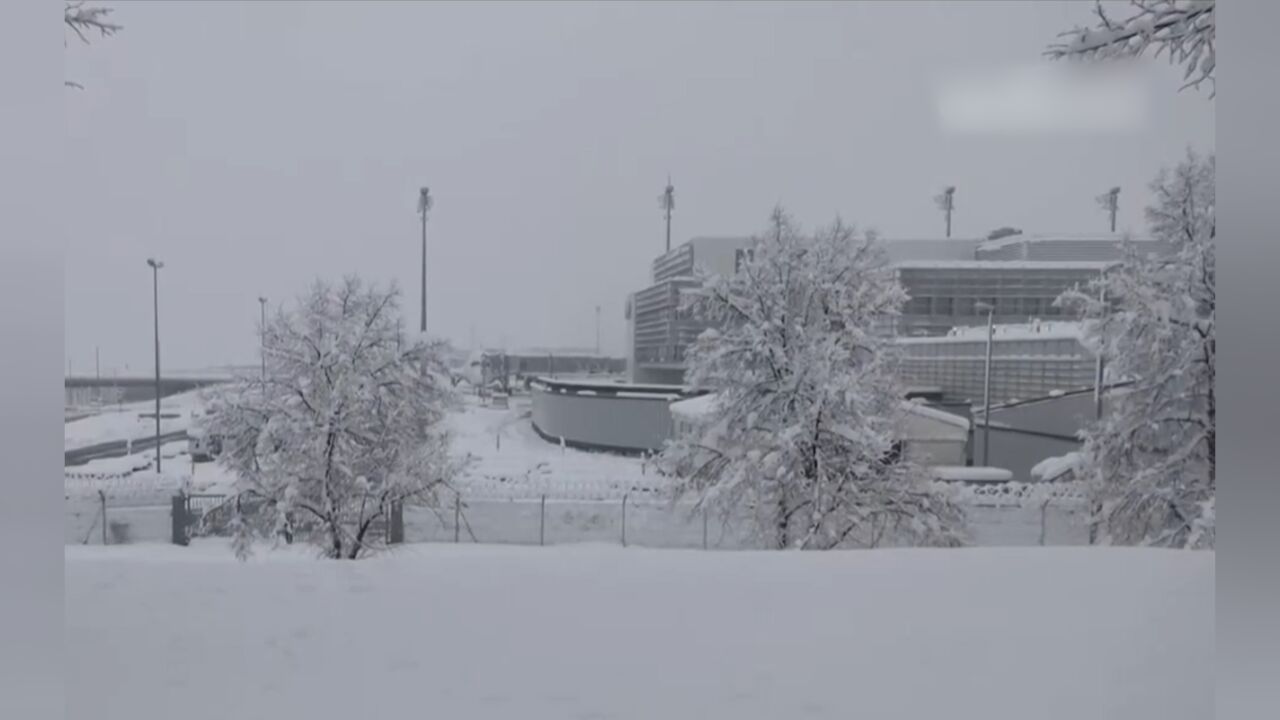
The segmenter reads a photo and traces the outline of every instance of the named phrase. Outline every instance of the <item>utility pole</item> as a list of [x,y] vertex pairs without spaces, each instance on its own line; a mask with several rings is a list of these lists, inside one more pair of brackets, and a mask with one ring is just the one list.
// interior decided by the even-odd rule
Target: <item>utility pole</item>
[[664,210],[666,225],[666,251],[669,252],[671,248],[671,222],[672,212],[674,208],[674,188],[671,182],[670,176],[668,176],[668,182],[663,194],[659,197],[660,207]]
[[935,202],[945,215],[946,229],[946,237],[951,238],[952,218],[952,213],[954,209],[954,200],[955,186],[947,186],[943,192],[934,198]]
[[984,374],[983,427],[983,465],[989,467],[990,407],[991,403],[991,385],[992,353],[994,329],[993,321],[994,305],[984,302],[974,305],[979,311],[986,309],[988,316],[987,341]]
[[428,187],[422,187],[419,194],[418,211],[421,217],[422,233],[421,282],[421,297],[420,330],[425,337],[427,326],[427,264],[426,257],[427,253],[426,232],[426,227],[428,212],[433,204],[433,199],[430,195]]
[[1118,198],[1121,188],[1117,186],[1112,188],[1104,194],[1098,196],[1096,200],[1101,208],[1105,211],[1109,213],[1110,221],[1110,232],[1116,233],[1116,224],[1118,209]]
[[[1097,351],[1096,366],[1095,391],[1095,420],[1101,420],[1103,412],[1103,390],[1105,365],[1104,355],[1100,346]],[[1107,312],[1106,299],[1106,287],[1104,283],[1100,290],[1100,300],[1102,304],[1102,312],[1105,316]],[[1105,272],[1103,276],[1105,279]]]
[[597,357],[599,357],[601,352],[600,333],[600,326],[601,308],[600,304],[595,306],[596,322],[596,335],[595,352]]
[[153,258],[148,258],[147,263],[153,270],[153,295],[154,329],[155,379],[155,436],[156,468],[157,475],[161,472],[161,391],[160,380],[161,376],[159,331],[158,318],[158,271],[164,266],[163,262],[158,261]]

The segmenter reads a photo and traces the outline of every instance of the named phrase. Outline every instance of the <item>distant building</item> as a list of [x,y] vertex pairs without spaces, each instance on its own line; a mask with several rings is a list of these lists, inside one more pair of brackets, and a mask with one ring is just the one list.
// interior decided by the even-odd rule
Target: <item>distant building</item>
[[634,293],[628,303],[631,340],[629,366],[632,382],[680,385],[684,380],[685,350],[707,326],[681,309],[682,299],[688,291],[699,286],[695,268],[710,274],[730,274],[735,272],[752,242],[749,237],[719,238],[699,237],[674,248],[653,261],[650,286]]
[[986,325],[988,314],[977,305],[986,302],[994,307],[994,321],[998,324],[1023,324],[1038,318],[1057,319],[1069,317],[1065,311],[1054,304],[1054,300],[1067,290],[1084,287],[1114,265],[1114,261],[936,260],[914,260],[894,263],[900,281],[910,297],[897,323],[896,334],[904,336],[941,336],[958,326]]
[[[1034,322],[1025,324],[995,325],[992,344],[991,394],[993,404],[1048,396],[1092,387],[1096,380],[1096,356],[1081,344],[1082,325],[1077,322]],[[986,360],[987,329],[984,325],[966,328],[955,328],[943,336],[921,337],[901,337],[896,340],[902,351],[901,364],[903,381],[911,385],[938,387],[945,399],[980,404],[984,395]]]

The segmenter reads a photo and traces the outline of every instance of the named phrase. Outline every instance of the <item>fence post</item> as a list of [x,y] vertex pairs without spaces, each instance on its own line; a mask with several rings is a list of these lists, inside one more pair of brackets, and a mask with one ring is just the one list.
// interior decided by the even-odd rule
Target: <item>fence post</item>
[[540,525],[539,542],[540,546],[545,546],[545,512],[546,496],[544,493],[541,497],[540,508]]
[[624,494],[622,501],[621,526],[621,543],[623,547],[626,547],[626,507],[629,494]]
[[708,515],[706,507],[702,508],[702,544],[704,550],[708,549]]
[[455,543],[460,542],[460,493],[455,493]]
[[107,519],[106,510],[106,499],[105,492],[99,488],[98,492],[100,499],[100,508],[102,531],[102,543],[105,547],[108,543]]
[[391,520],[389,529],[390,533],[389,544],[402,544],[404,540],[403,501],[393,501],[391,508]]
[[185,546],[189,543],[187,536],[187,527],[189,523],[187,498],[180,492],[172,497],[171,505],[172,531],[171,541],[176,545]]

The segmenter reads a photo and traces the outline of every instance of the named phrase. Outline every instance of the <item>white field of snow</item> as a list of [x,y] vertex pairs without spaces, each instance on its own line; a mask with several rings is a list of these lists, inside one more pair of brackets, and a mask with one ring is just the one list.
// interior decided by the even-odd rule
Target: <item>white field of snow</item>
[[473,460],[458,484],[463,493],[473,497],[531,498],[543,495],[568,499],[618,499],[633,487],[653,487],[664,484],[640,458],[562,448],[539,437],[533,429],[529,417],[529,398],[512,397],[509,408],[493,408],[480,405],[474,397],[467,397],[463,409],[450,417],[450,427],[455,434],[453,451],[459,455],[471,454]]
[[356,563],[316,560],[295,547],[238,563],[225,542],[197,542],[190,546],[66,547],[66,716],[101,720],[344,717],[519,718],[523,720],[654,718],[678,719],[899,718],[1202,720],[1214,712],[1214,553],[1112,548],[885,550],[819,553],[662,551],[587,545],[542,548],[427,544]]
[[[126,404],[115,409],[64,424],[64,451],[114,441],[145,438],[153,435],[155,430],[154,418],[141,418],[141,414],[154,412],[154,400]],[[165,397],[161,401],[161,414],[178,413],[179,417],[161,419],[161,432],[165,433],[183,430],[190,426],[193,412],[199,412],[202,406],[199,390]]]

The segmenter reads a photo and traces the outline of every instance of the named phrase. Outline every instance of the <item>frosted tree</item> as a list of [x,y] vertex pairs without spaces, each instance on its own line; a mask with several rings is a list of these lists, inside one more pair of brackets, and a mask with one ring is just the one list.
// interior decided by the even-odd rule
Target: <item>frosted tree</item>
[[[95,32],[101,37],[109,37],[124,28],[108,19],[113,9],[105,7],[86,6],[85,2],[66,2],[64,6],[64,23],[67,28],[74,32],[81,42],[88,44],[90,35]],[[83,89],[82,85],[74,81],[64,80],[64,86]]]
[[703,286],[689,297],[687,311],[710,325],[690,348],[687,361],[690,384],[716,391],[713,407],[693,433],[676,437],[665,449],[658,463],[676,479],[677,495],[696,498],[698,507],[730,514],[748,510],[762,539],[777,548],[824,549],[871,542],[873,534],[885,531],[905,542],[957,545],[962,517],[955,505],[931,492],[921,469],[903,457],[898,442],[904,395],[896,379],[892,343],[879,329],[896,314],[907,297],[873,237],[856,238],[853,229],[839,221],[811,235],[803,235],[781,208],[774,211],[770,231],[758,239],[736,275],[703,277]]
[[1046,54],[1053,58],[1114,59],[1139,57],[1152,49],[1154,56],[1166,55],[1170,62],[1184,67],[1185,87],[1198,87],[1207,81],[1213,94],[1215,63],[1215,0],[1130,0],[1134,11],[1124,18],[1116,18],[1108,14],[1100,0],[1094,8],[1099,22],[1092,28],[1078,27],[1061,35],[1065,40],[1051,45]]
[[1090,288],[1065,294],[1060,302],[1082,307],[1090,318],[1085,340],[1102,353],[1108,364],[1109,382],[1130,382],[1116,391],[1105,416],[1087,430],[1077,473],[1088,483],[1094,507],[1093,523],[1103,542],[1183,547],[1214,547],[1216,420],[1215,381],[1215,158],[1190,154],[1171,171],[1163,171],[1151,185],[1156,201],[1146,212],[1152,235],[1173,247],[1168,255],[1144,256],[1131,248],[1124,263]]
[[243,378],[218,392],[211,401],[218,409],[208,429],[223,439],[219,462],[237,474],[237,552],[243,555],[255,535],[304,535],[331,558],[357,559],[379,545],[371,530],[402,503],[431,505],[457,469],[442,420],[456,401],[441,359],[444,347],[411,337],[407,343],[399,329],[399,292],[394,285],[387,290],[351,277],[336,285],[318,281],[293,312],[280,311],[263,331],[267,368],[265,376]]

